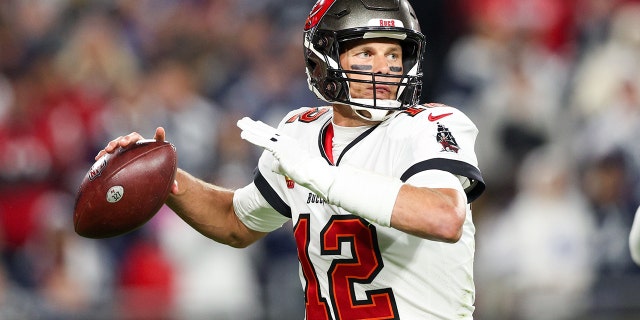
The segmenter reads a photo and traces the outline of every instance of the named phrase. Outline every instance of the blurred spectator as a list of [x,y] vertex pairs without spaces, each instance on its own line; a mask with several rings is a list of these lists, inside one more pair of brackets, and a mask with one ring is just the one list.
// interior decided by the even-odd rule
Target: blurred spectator
[[480,318],[495,319],[550,320],[575,319],[585,311],[587,294],[595,275],[596,267],[593,260],[594,243],[593,236],[596,232],[594,216],[586,200],[577,187],[577,181],[562,149],[542,148],[530,153],[520,168],[518,176],[518,189],[513,201],[491,221],[486,221],[479,226],[478,243],[478,257],[477,266],[479,307],[478,314]]
[[[39,286],[45,287],[50,283],[37,274],[39,267],[46,266],[42,257],[30,256],[29,246],[46,234],[46,228],[40,228],[41,219],[55,209],[57,214],[72,212],[72,202],[65,198],[77,188],[76,172],[82,168],[90,148],[90,124],[96,110],[101,109],[102,101],[85,95],[82,91],[68,84],[58,71],[54,62],[58,45],[44,41],[37,45],[32,44],[20,65],[13,69],[4,88],[10,98],[5,100],[4,114],[0,121],[0,232],[3,249],[2,255],[7,273],[17,284],[30,288],[36,293]],[[48,207],[42,204],[45,199],[48,204],[57,203],[61,207]],[[58,250],[64,252],[68,249],[65,241]]]
[[623,152],[618,150],[588,162],[584,168],[581,182],[583,192],[589,200],[596,214],[599,230],[594,237],[596,241],[600,271],[606,274],[620,274],[632,268],[626,236],[630,230],[637,203],[635,193],[638,173],[630,164],[628,156]]
[[0,264],[0,318],[5,319],[36,319],[41,317],[43,313],[39,306],[37,304],[32,294],[23,287],[15,283],[11,277],[6,274],[2,264]]
[[629,156],[621,150],[616,150],[612,152],[588,161],[583,169],[582,188],[596,214],[597,230],[593,234],[595,254],[594,256],[598,272],[589,303],[591,314],[606,315],[615,312],[621,315],[630,316],[640,314],[640,304],[635,298],[640,280],[640,271],[631,259],[628,238],[636,209],[639,203],[637,186],[638,172],[631,164]]
[[576,32],[575,40],[576,44],[576,55],[577,61],[581,60],[586,52],[590,51],[606,42],[609,37],[612,17],[615,10],[622,3],[632,1],[622,0],[578,0],[575,6]]
[[609,110],[605,106],[616,107],[616,104],[626,104],[633,103],[637,105],[640,80],[640,30],[640,3],[632,3],[620,7],[611,14],[610,32],[601,43],[592,47],[584,52],[584,57],[576,67],[577,71],[572,89],[572,101],[571,105],[575,110],[576,116],[581,118],[590,117],[603,110]]
[[[581,158],[590,159],[601,157],[618,149],[622,149],[631,156],[630,165],[637,168],[640,164],[640,150],[631,146],[635,145],[640,132],[640,2],[619,7],[613,14],[610,35],[606,41],[584,53],[584,58],[576,67],[577,71],[572,84],[571,97],[572,112],[576,121],[574,133],[574,148]],[[587,144],[591,146],[588,148],[581,147]]]
[[72,84],[81,88],[86,92],[93,95],[109,97],[113,90],[121,86],[127,86],[140,69],[139,64],[133,50],[128,44],[120,26],[113,21],[106,13],[98,12],[81,16],[79,20],[71,29],[71,33],[60,53],[57,61],[61,69],[62,75]]
[[582,189],[597,215],[598,231],[595,235],[597,254],[598,276],[589,302],[592,314],[607,318],[614,314],[624,317],[636,317],[640,312],[640,304],[632,297],[637,295],[637,289],[640,284],[640,271],[630,258],[628,237],[635,212],[640,201],[639,177],[640,166],[640,152],[636,146],[640,127],[640,4],[636,1],[617,1],[613,7],[606,6],[608,15],[600,20],[607,30],[602,39],[582,52],[582,59],[575,66],[576,72],[571,84],[570,105],[575,123],[572,148],[578,156],[576,163],[582,167]]
[[569,69],[568,60],[551,50],[545,41],[547,33],[557,22],[561,9],[557,1],[484,0],[467,2],[469,12],[473,13],[469,32],[454,43],[448,56],[444,86],[441,91],[439,101],[464,109],[475,122],[481,133],[477,146],[477,153],[490,193],[511,196],[514,190],[513,177],[518,171],[519,164],[528,152],[551,141],[563,136],[561,123],[563,118],[561,104]]
[[26,254],[34,264],[33,271],[36,280],[38,297],[47,318],[56,318],[63,319],[83,317],[90,317],[98,319],[105,319],[112,316],[110,311],[114,280],[109,271],[113,268],[108,251],[103,244],[95,241],[78,237],[74,234],[72,227],[68,222],[68,213],[73,204],[73,200],[69,195],[51,192],[39,198],[34,205],[38,214],[37,219],[37,232],[26,245]]
[[166,256],[165,252],[159,247],[158,243],[151,238],[143,238],[131,244],[122,259],[117,281],[118,287],[118,294],[116,304],[116,318],[129,319],[173,319],[172,313],[175,305],[176,293],[176,286],[175,271],[173,266]]
[[[169,137],[176,145],[180,146],[178,162],[180,167],[192,172],[205,180],[209,180],[213,177],[216,166],[219,138],[222,118],[222,114],[217,105],[206,98],[199,93],[199,83],[194,76],[193,67],[185,62],[171,58],[165,58],[152,68],[149,74],[149,81],[147,89],[152,96],[151,100],[152,106],[145,111],[155,117],[155,126],[162,126],[167,130]],[[155,131],[155,127],[149,127],[147,132],[151,133]]]
[[[304,68],[304,57],[300,51],[300,44],[302,37],[300,28],[282,30],[274,29],[273,23],[268,16],[256,16],[251,19],[251,23],[243,27],[240,38],[239,46],[241,50],[239,54],[245,55],[247,65],[237,76],[236,80],[221,97],[221,101],[233,113],[265,119],[267,123],[273,124],[274,119],[280,119],[282,114],[292,105],[301,106],[308,106],[314,104],[318,101],[314,94],[308,90]],[[271,45],[267,46],[266,41],[272,41]],[[260,48],[270,47],[269,51]]]
[[253,257],[256,253],[257,247],[246,250],[239,250],[216,243],[196,232],[165,206],[153,221],[154,232],[158,235],[159,245],[175,269],[175,308],[172,313],[176,319],[199,319],[244,320],[261,319],[263,312],[259,284],[256,272],[253,268]]

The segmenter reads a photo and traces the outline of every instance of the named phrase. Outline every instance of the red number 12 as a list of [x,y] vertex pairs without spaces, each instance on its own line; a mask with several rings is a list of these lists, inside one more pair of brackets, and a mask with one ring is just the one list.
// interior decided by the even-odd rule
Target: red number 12
[[[320,234],[321,255],[339,255],[343,246],[349,243],[351,248],[352,258],[344,259],[335,259],[327,272],[329,289],[329,297],[332,303],[336,320],[359,319],[399,319],[398,313],[393,293],[391,288],[366,291],[366,299],[357,301],[354,289],[354,283],[366,284],[371,283],[382,268],[383,264],[378,246],[375,228],[359,217],[350,216],[334,216],[326,225]],[[294,234],[297,244],[298,256],[306,283],[305,291],[306,303],[306,319],[331,319],[329,307],[326,298],[321,296],[317,275],[309,257],[308,250],[310,238],[309,214],[302,214],[294,229]]]

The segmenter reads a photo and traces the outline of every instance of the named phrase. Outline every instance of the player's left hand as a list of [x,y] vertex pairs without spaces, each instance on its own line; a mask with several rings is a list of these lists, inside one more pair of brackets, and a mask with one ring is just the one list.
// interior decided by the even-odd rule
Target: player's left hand
[[335,167],[322,157],[311,153],[306,149],[300,146],[300,142],[293,138],[281,133],[276,129],[266,124],[245,117],[236,123],[241,130],[241,137],[246,140],[271,152],[278,161],[278,167],[271,170],[287,176],[299,184],[309,189],[330,203],[378,224],[387,227],[391,225],[391,216],[398,193],[403,184],[400,179],[370,172],[347,164]]
[[299,147],[299,142],[289,136],[279,133],[277,129],[270,126],[260,121],[254,121],[246,116],[237,122],[238,127],[242,130],[241,137],[253,144],[259,146],[272,153],[279,163],[278,168],[274,168],[274,171],[280,174],[285,175],[293,180],[297,183],[306,187],[315,192],[319,195],[326,198],[329,189],[334,180],[335,173],[335,167],[331,166],[326,160],[321,157],[313,155],[303,148]]

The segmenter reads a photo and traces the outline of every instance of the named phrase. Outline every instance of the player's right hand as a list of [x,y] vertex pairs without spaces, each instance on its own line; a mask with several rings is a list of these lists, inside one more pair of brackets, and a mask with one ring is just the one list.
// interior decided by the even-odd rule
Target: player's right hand
[[[103,149],[95,156],[95,160],[97,160],[107,153],[112,153],[120,147],[125,148],[132,144],[133,144],[140,140],[142,140],[145,138],[137,132],[133,132],[125,136],[121,136],[114,139],[109,142],[104,149]],[[157,127],[154,138],[157,141],[165,141],[165,130],[161,127]]]
[[[100,151],[95,157],[95,160],[97,160],[107,153],[112,153],[116,151],[120,147],[124,148],[139,141],[145,138],[137,132],[133,132],[125,136],[121,136],[110,141],[105,148]],[[163,127],[158,127],[155,132],[154,139],[157,141],[165,141],[166,134]],[[177,180],[174,180],[171,190],[171,194],[177,194],[180,192]]]

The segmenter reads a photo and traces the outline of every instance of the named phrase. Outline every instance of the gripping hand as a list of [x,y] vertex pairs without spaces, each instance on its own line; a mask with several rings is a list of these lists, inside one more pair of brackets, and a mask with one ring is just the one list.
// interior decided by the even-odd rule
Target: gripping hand
[[326,160],[321,157],[312,155],[305,149],[301,147],[299,142],[289,136],[279,133],[277,129],[270,126],[260,121],[254,121],[246,116],[237,122],[238,127],[242,130],[241,134],[241,138],[270,152],[278,161],[278,166],[273,171],[291,178],[295,182],[308,188],[326,200],[328,193],[337,173],[337,169],[329,164]]

